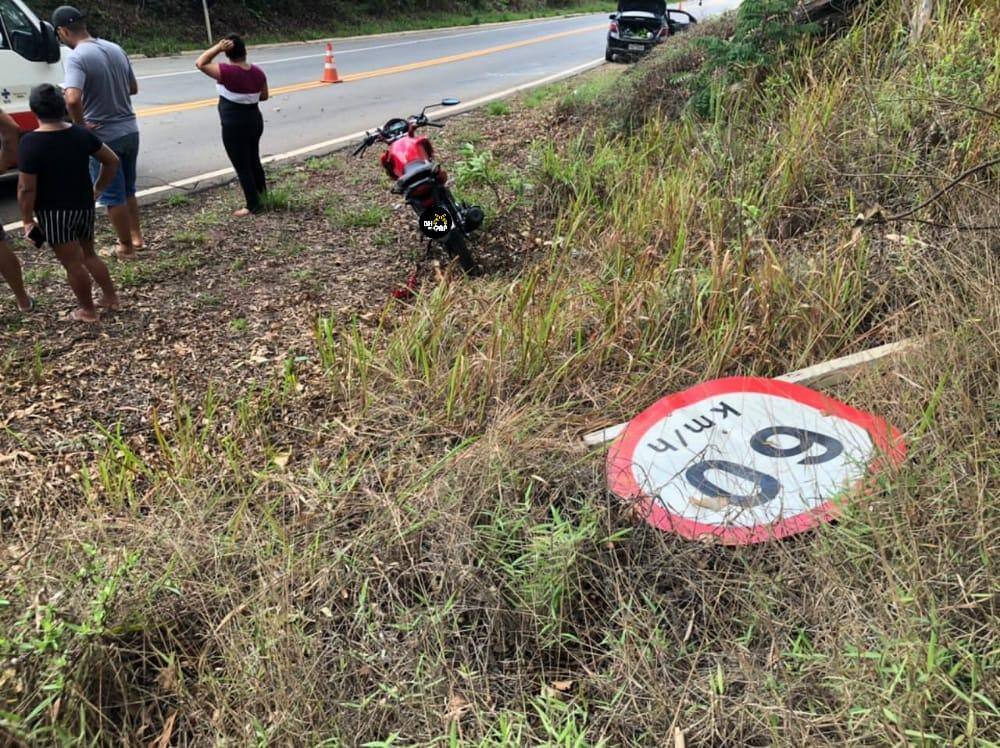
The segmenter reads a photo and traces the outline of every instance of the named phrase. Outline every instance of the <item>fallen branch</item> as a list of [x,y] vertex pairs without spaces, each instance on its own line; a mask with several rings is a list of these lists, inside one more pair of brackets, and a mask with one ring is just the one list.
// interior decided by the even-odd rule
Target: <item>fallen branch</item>
[[969,177],[992,166],[1000,164],[1000,157],[998,157],[981,163],[961,173],[946,185],[937,191],[930,197],[914,208],[905,212],[891,216],[886,217],[876,214],[871,221],[880,223],[885,222],[899,221],[911,216],[934,202],[959,183]]

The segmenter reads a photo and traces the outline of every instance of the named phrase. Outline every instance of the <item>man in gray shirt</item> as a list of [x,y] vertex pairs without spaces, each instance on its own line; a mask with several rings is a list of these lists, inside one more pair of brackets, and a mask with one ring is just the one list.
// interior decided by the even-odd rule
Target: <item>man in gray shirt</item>
[[[136,169],[139,146],[139,131],[131,100],[138,92],[138,84],[127,55],[117,44],[90,36],[83,13],[70,6],[62,6],[53,11],[52,22],[60,38],[72,51],[66,60],[66,79],[64,84],[67,107],[73,122],[91,129],[120,159],[120,167],[114,181],[100,196],[99,204],[106,207],[118,238],[117,255],[123,259],[133,258],[143,245],[138,204],[136,198]],[[91,160],[92,179],[96,179],[100,167]]]

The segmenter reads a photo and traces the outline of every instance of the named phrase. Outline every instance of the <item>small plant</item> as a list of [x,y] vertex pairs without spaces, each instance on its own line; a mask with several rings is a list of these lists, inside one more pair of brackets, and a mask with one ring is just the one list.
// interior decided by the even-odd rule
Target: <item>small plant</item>
[[116,281],[119,286],[126,287],[130,287],[135,286],[141,277],[142,273],[138,266],[132,263],[117,263],[115,270]]
[[25,271],[24,276],[24,282],[30,286],[43,286],[55,279],[55,271],[50,267],[42,267],[44,268],[32,269]]
[[177,207],[182,207],[190,204],[192,201],[189,195],[183,192],[177,192],[168,196],[165,202],[167,206],[176,208]]
[[565,92],[566,88],[565,84],[557,83],[534,88],[525,95],[523,99],[524,106],[531,108],[537,108],[546,102],[560,95]]
[[37,340],[34,344],[32,363],[32,376],[35,383],[39,384],[43,382],[45,377],[45,367],[41,345]]
[[271,188],[261,196],[261,208],[265,211],[290,211],[299,208],[299,201],[291,187],[286,185],[278,185]]
[[217,293],[201,293],[196,296],[196,301],[199,306],[206,308],[212,308],[221,306],[224,300],[223,296]]
[[204,232],[187,230],[183,230],[174,234],[172,238],[176,242],[180,244],[195,245],[202,245],[208,243],[208,236]]
[[359,228],[371,228],[379,226],[389,215],[389,211],[386,207],[379,205],[372,205],[359,209],[354,209],[342,207],[331,207],[327,209],[326,214],[331,223],[334,227],[342,229]]
[[497,101],[490,102],[487,107],[487,113],[492,116],[503,116],[509,114],[511,110],[510,104],[506,101],[502,100],[495,100]]

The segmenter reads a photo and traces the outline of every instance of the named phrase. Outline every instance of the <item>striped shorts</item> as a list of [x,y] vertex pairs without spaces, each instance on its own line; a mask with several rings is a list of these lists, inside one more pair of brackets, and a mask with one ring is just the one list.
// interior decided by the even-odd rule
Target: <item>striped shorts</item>
[[91,241],[94,237],[95,213],[94,207],[82,209],[54,209],[36,210],[36,217],[39,225],[49,245],[53,247],[77,241]]

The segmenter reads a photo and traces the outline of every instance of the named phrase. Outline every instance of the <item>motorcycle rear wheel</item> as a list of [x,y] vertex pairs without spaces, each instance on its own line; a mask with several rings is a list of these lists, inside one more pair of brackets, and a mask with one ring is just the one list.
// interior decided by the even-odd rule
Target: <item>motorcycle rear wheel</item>
[[476,270],[476,264],[469,249],[464,237],[460,231],[455,230],[445,242],[445,246],[451,257],[458,257],[461,268],[467,273],[471,273]]

